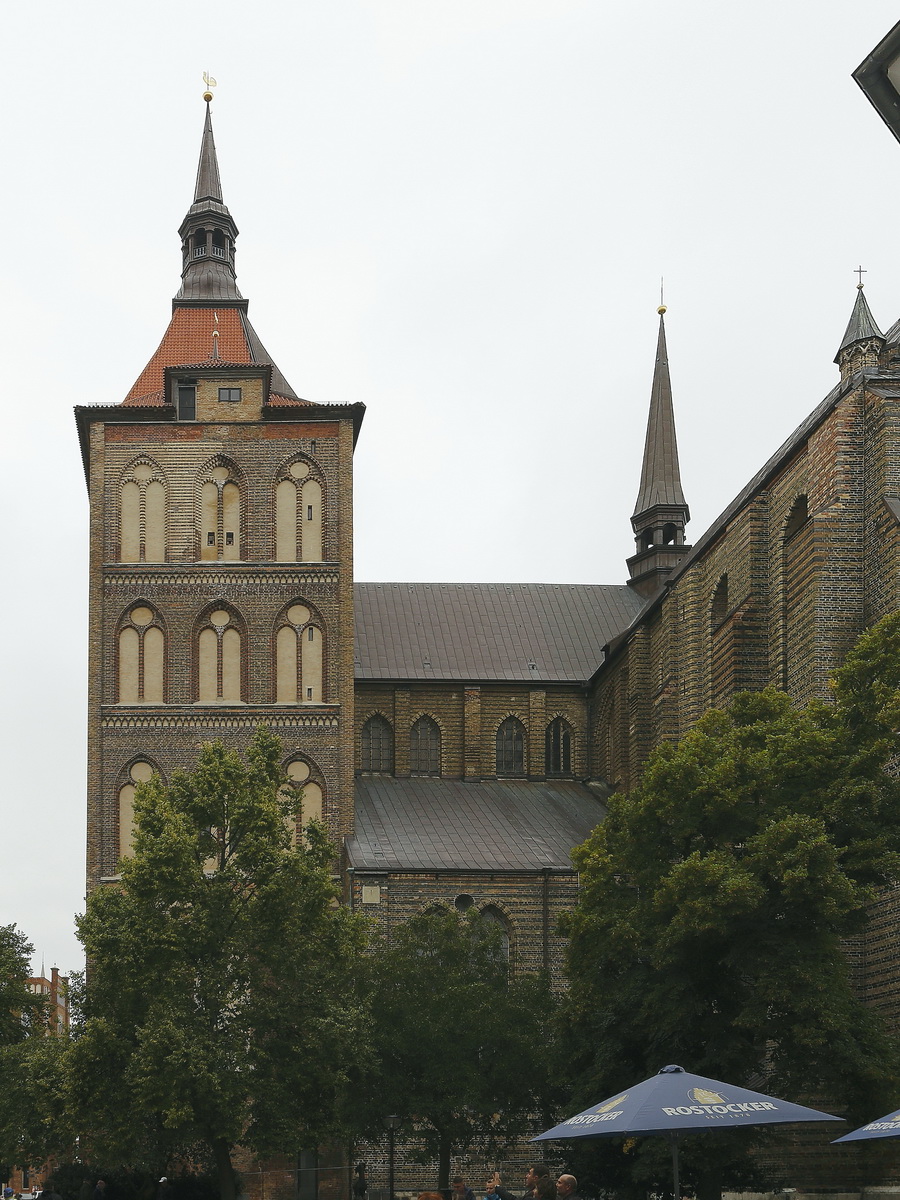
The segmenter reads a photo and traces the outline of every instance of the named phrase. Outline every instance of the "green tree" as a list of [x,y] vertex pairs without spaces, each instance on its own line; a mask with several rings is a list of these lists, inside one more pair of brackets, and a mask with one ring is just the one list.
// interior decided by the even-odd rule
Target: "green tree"
[[422,1139],[418,1161],[438,1160],[438,1188],[448,1188],[451,1153],[462,1153],[476,1141],[498,1148],[519,1139],[548,1104],[547,1037],[556,1003],[545,981],[536,975],[510,980],[497,925],[471,909],[463,916],[441,907],[410,919],[393,932],[390,944],[376,943],[370,960],[377,1073],[358,1089],[357,1127],[374,1137],[384,1137],[382,1118],[392,1112],[404,1118],[404,1135]]
[[24,934],[13,925],[0,927],[0,1077],[4,1085],[0,1089],[0,1162],[22,1164],[42,1161],[65,1144],[59,1066],[65,1040],[47,1036],[47,998],[31,991],[27,984],[33,948]]
[[[709,711],[679,743],[662,745],[651,757],[635,792],[611,798],[608,818],[574,855],[583,882],[579,905],[567,923],[571,988],[566,1002],[565,1041],[577,1084],[573,1110],[674,1062],[700,1074],[792,1097],[827,1097],[851,1115],[870,1115],[889,1107],[898,1064],[895,1049],[876,1012],[863,1006],[853,989],[843,940],[864,930],[867,906],[880,887],[900,877],[900,786],[888,767],[896,749],[897,686],[900,681],[900,621],[895,616],[865,635],[835,678],[835,703],[796,710],[786,695],[773,691],[739,694],[727,711]],[[729,1139],[705,1139],[695,1184],[710,1196],[745,1157]],[[630,1175],[641,1176],[641,1153]]]
[[300,802],[280,772],[280,743],[263,728],[257,732],[244,759],[219,743],[203,745],[195,771],[175,775],[168,787],[157,777],[138,788],[135,801],[136,831],[132,856],[121,861],[121,885],[93,892],[78,928],[90,963],[84,1021],[69,1058],[69,1095],[84,1127],[88,1151],[94,1158],[162,1168],[171,1154],[205,1148],[216,1165],[223,1200],[234,1198],[233,1148],[239,1145],[261,1155],[314,1147],[336,1130],[336,1107],[348,1074],[367,1052],[366,1016],[355,989],[354,965],[364,948],[363,924],[340,904],[331,874],[334,850],[317,824],[308,825],[302,844],[294,845],[293,824]]
[[15,924],[0,926],[0,1047],[8,1046],[25,1040],[35,1028],[43,1025],[46,1007],[45,998],[30,991],[27,981],[30,976],[30,960],[34,948]]

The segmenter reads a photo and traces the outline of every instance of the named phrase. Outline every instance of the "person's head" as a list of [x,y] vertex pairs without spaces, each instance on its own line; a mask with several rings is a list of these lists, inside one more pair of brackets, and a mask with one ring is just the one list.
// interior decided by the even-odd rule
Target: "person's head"
[[577,1181],[575,1177],[569,1174],[563,1174],[558,1177],[556,1188],[556,1192],[559,1200],[567,1200],[567,1197],[575,1194],[577,1190]]
[[355,1171],[356,1174],[361,1176],[365,1174],[367,1169],[367,1164],[364,1162],[360,1162],[356,1164]]
[[556,1194],[556,1183],[553,1177],[549,1173],[538,1178],[537,1184],[534,1190],[534,1196],[535,1200],[555,1200]]
[[457,1176],[452,1179],[452,1188],[455,1193],[460,1196],[464,1195],[466,1190],[466,1186],[464,1178],[461,1176]]
[[536,1188],[540,1178],[549,1176],[549,1169],[545,1163],[534,1163],[528,1169],[525,1178],[525,1187],[531,1190]]

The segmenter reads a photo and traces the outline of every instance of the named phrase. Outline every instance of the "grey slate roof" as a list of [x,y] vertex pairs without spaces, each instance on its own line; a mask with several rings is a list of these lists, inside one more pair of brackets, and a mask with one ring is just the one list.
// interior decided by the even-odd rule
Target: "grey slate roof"
[[[670,377],[668,363],[663,312],[660,311],[659,332],[645,442],[641,479],[632,520],[657,506],[687,508],[681,484]],[[689,519],[685,511],[685,520]]]
[[398,779],[386,776],[362,776],[356,780],[355,837],[347,842],[349,865],[358,870],[397,871],[445,870],[462,871],[509,871],[572,870],[570,853],[607,814],[604,805],[586,787],[572,781],[536,782],[521,780],[462,781],[437,778]]
[[603,646],[630,624],[645,602],[625,585],[401,583],[356,583],[355,588],[356,645],[355,676],[359,679],[586,682],[601,664]]

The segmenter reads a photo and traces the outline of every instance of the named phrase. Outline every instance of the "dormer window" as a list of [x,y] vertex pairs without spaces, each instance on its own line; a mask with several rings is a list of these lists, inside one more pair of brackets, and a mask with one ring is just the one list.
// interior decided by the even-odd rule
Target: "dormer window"
[[220,403],[240,403],[241,399],[241,388],[236,388],[220,387],[218,390],[218,399]]

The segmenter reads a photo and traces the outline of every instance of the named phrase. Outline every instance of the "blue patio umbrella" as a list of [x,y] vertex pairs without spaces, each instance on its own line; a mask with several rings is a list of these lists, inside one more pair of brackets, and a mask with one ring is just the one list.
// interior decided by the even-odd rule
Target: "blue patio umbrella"
[[689,1073],[679,1066],[669,1064],[654,1076],[589,1108],[536,1137],[533,1141],[619,1136],[668,1135],[671,1141],[675,1199],[680,1195],[677,1134],[781,1123],[843,1120],[838,1117],[743,1088]]
[[900,1111],[895,1111],[891,1113],[865,1125],[835,1140],[832,1144],[880,1138],[900,1137]]

